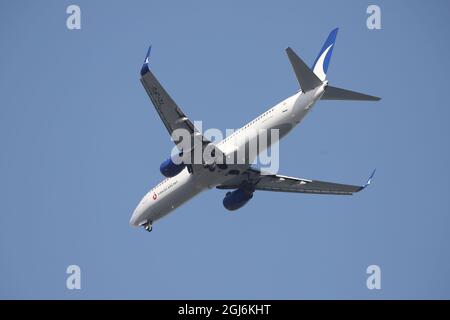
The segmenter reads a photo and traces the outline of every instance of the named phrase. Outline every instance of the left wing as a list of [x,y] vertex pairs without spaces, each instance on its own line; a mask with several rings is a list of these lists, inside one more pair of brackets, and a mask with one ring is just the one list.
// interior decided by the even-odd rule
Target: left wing
[[[141,69],[141,81],[157,112],[166,128],[179,150],[185,154],[191,154],[193,157],[193,148],[202,148],[202,150],[209,145],[212,151],[211,154],[214,156],[223,156],[220,150],[208,139],[203,136],[170,96],[149,68],[149,60],[151,47],[149,47],[144,63]],[[182,141],[182,137],[176,138],[173,134],[176,129],[184,129],[189,135],[189,141]]]
[[321,194],[347,195],[351,195],[364,189],[371,183],[375,170],[372,173],[366,184],[362,186],[350,185],[314,180],[271,174],[264,174],[256,168],[250,168],[238,176],[216,187],[219,189],[237,189],[244,183],[250,183],[254,186],[255,190],[302,193]]
[[[192,137],[198,136],[202,137],[198,130],[194,126],[187,116],[183,112],[162,86],[149,68],[149,60],[151,47],[149,47],[145,60],[140,73],[141,75],[141,81],[157,112],[166,128],[171,136],[172,138],[172,133],[177,129],[185,129],[190,133]],[[174,141],[176,145],[180,141]]]

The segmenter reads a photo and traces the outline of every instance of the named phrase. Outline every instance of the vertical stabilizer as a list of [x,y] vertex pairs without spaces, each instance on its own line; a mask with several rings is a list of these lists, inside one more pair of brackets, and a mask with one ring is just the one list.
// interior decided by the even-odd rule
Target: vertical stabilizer
[[322,81],[326,80],[326,76],[329,64],[332,54],[338,32],[338,28],[331,31],[313,65],[313,71],[318,78]]

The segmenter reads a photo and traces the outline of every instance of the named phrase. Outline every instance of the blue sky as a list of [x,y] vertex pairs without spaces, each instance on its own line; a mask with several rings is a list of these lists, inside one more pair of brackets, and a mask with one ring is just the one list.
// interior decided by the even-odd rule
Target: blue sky
[[[245,1],[114,1],[1,1],[0,6],[0,149],[0,298],[53,298],[72,299],[111,298],[164,299],[235,298],[240,299],[379,298],[450,298],[449,179],[449,108],[444,96],[448,89],[448,2],[402,1],[307,1]],[[202,120],[204,128],[238,128],[299,88],[283,48],[290,46],[306,61],[312,64],[329,31],[338,25],[340,29],[328,73],[330,84],[383,97],[379,103],[321,101],[297,129],[280,143],[280,174],[355,184],[363,183],[374,167],[378,171],[369,189],[352,197],[342,197],[258,192],[246,206],[232,214],[222,207],[224,191],[212,190],[195,198],[158,223],[151,234],[127,225],[132,211],[146,191],[162,179],[158,166],[169,156],[173,144],[140,83],[139,72],[148,44],[152,44],[152,70],[191,120]],[[66,290],[66,267],[72,264],[81,266],[82,290]],[[373,264],[382,267],[382,290],[366,289],[366,267]],[[366,29],[367,5],[379,4],[382,15],[382,30]],[[66,6],[75,3],[81,7],[81,30],[66,29]]]

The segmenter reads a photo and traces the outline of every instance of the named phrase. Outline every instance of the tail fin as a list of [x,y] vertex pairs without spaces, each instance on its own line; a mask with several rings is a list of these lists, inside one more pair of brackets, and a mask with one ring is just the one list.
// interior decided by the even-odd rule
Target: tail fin
[[[338,28],[331,31],[313,65],[312,69],[309,68],[299,56],[289,47],[286,50],[288,56],[293,68],[301,88],[304,93],[315,88],[323,84],[325,80],[329,64],[332,54],[338,31]],[[324,100],[347,100],[370,101],[379,101],[381,98],[331,86],[327,85],[321,99]]]
[[286,50],[286,52],[296,75],[298,81],[303,92],[306,92],[315,88],[322,84],[322,81],[314,73],[292,49],[289,46]]
[[322,81],[326,80],[326,75],[331,57],[338,32],[338,28],[331,31],[321,50],[320,51],[318,56],[315,61],[312,69],[315,75]]
[[321,98],[323,100],[346,100],[367,101],[379,101],[381,98],[352,91],[331,86],[327,86],[324,93]]

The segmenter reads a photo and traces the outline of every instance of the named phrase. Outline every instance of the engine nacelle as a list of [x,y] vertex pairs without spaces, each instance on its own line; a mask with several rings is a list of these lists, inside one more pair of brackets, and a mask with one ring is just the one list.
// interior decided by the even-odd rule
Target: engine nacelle
[[253,192],[254,191],[246,189],[240,188],[231,192],[227,192],[225,197],[223,200],[223,204],[225,208],[231,211],[237,210],[238,209],[244,206],[253,196]]
[[172,157],[170,157],[160,165],[160,171],[162,175],[168,178],[173,177],[179,174],[186,166],[184,163],[180,163],[180,161],[175,161],[178,163],[174,163]]

